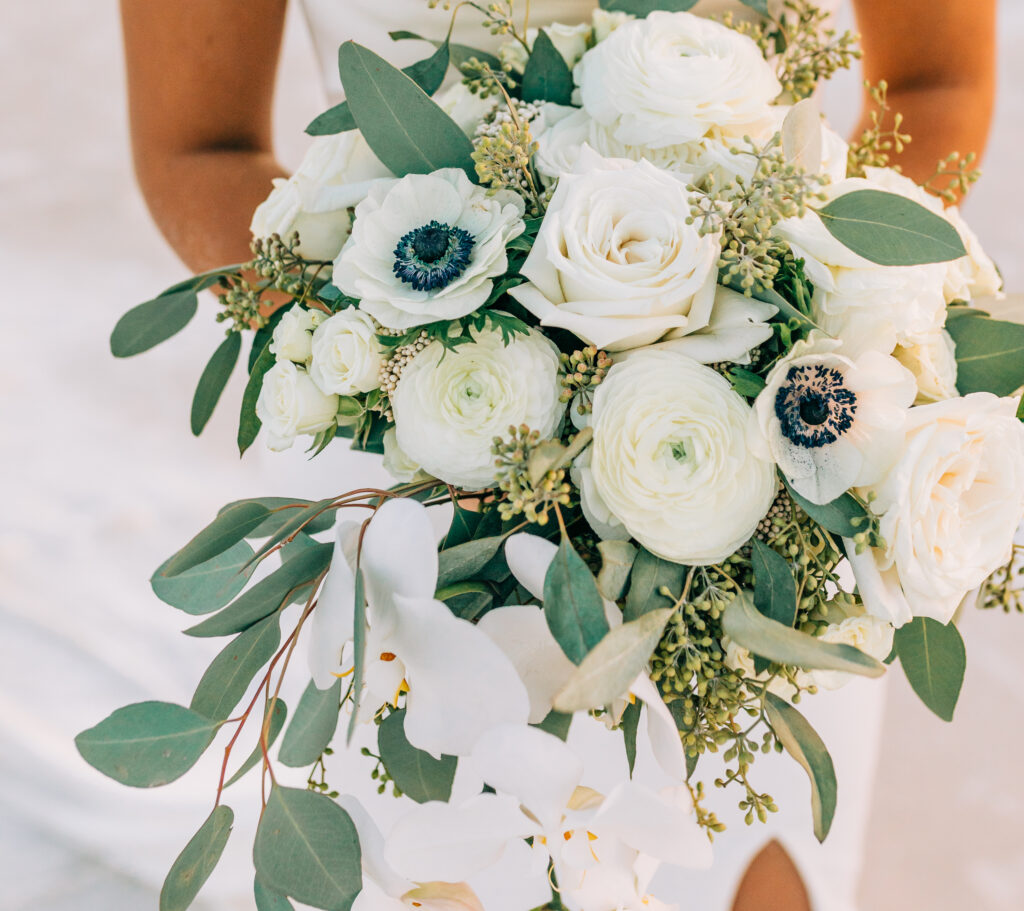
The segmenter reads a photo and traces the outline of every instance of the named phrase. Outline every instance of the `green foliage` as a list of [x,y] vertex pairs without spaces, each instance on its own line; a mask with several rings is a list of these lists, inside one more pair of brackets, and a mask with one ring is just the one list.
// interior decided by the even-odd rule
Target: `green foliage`
[[[629,586],[624,608],[624,618],[627,622],[638,618],[648,612],[673,606],[682,593],[686,570],[685,566],[660,559],[641,547],[633,565]],[[662,595],[662,589],[667,589],[672,596]]]
[[833,762],[822,740],[800,712],[787,702],[768,691],[765,695],[765,710],[770,724],[776,736],[786,750],[807,772],[811,785],[812,814],[815,834],[820,843],[828,836],[835,813],[837,796],[837,784]]
[[946,326],[956,345],[957,377],[957,389],[963,395],[983,391],[1002,396],[1011,395],[1024,384],[1024,325],[992,319],[981,311],[965,307],[950,308]]
[[361,855],[357,832],[348,814],[330,798],[309,790],[287,788],[275,785],[260,821],[255,840],[253,856],[258,878],[273,892],[291,897],[302,903],[327,911],[349,911],[362,886]]
[[962,686],[966,663],[966,655],[963,640],[954,623],[944,625],[931,618],[917,617],[895,631],[894,646],[911,686],[928,708],[945,721],[952,721],[954,712]]
[[231,331],[217,348],[202,373],[193,398],[190,420],[192,433],[199,436],[209,420],[237,362],[241,347],[241,334]]
[[283,765],[296,768],[307,767],[316,762],[328,746],[336,731],[340,709],[342,681],[338,679],[332,686],[325,690],[318,689],[312,680],[308,684],[298,704],[292,721],[285,732],[278,758]]
[[600,0],[599,5],[602,9],[610,11],[619,11],[634,15],[640,18],[644,18],[652,12],[662,10],[673,12],[687,11],[697,4],[698,0]]
[[429,39],[410,31],[401,30],[389,32],[389,36],[393,41],[410,40],[419,40],[428,42],[439,48],[447,42],[449,48],[451,64],[460,70],[468,62],[473,59],[489,66],[496,71],[501,71],[501,61],[495,56],[485,51],[461,44]]
[[532,726],[537,728],[553,735],[565,742],[567,739],[573,718],[572,714],[565,714],[552,710],[542,721]]
[[254,895],[257,911],[294,911],[294,907],[286,897],[276,893],[263,884],[257,876],[254,882]]
[[[265,507],[269,512],[265,520],[245,535],[248,538],[265,538],[273,536],[298,513],[303,512],[305,508],[316,505],[313,501],[297,498],[275,497],[260,497],[232,502],[225,507],[225,510],[241,503],[256,503]],[[336,512],[332,510],[325,510],[314,517],[303,527],[303,531],[311,535],[327,530],[335,524]]]
[[544,29],[540,29],[535,40],[523,74],[521,88],[522,100],[529,103],[551,102],[562,105],[570,105],[574,86],[572,74],[567,64]]
[[598,590],[595,578],[567,536],[563,536],[556,555],[549,568],[544,583],[544,611],[549,629],[567,657],[578,665],[609,631],[602,598]]
[[420,804],[433,800],[448,802],[450,797],[458,761],[456,757],[444,755],[439,759],[409,744],[404,729],[405,709],[391,713],[380,725],[378,731],[378,746],[382,763],[398,791]]
[[385,166],[397,174],[426,174],[442,168],[453,167],[463,169],[471,179],[475,179],[471,142],[461,129],[414,81],[368,49],[350,41],[339,48],[339,70],[352,115],[368,144]]
[[632,778],[636,759],[638,730],[641,712],[641,702],[633,701],[626,708],[623,713],[620,724],[624,738],[624,745],[630,776]]
[[455,583],[471,579],[487,567],[499,554],[505,539],[504,534],[469,541],[441,551],[439,557],[438,590],[443,589]]
[[885,266],[904,266],[951,261],[966,255],[964,244],[956,230],[947,220],[918,203],[897,194],[871,189],[854,191],[835,198],[817,212],[828,231],[848,249],[870,261]]
[[[789,563],[773,549],[755,537],[753,544],[751,560],[755,579],[754,596],[754,605],[761,614],[789,628],[794,626],[797,616],[797,588]],[[755,672],[760,673],[767,669],[770,661],[759,655],[754,655]]]
[[169,703],[150,701],[131,705],[118,709],[102,722],[77,736],[75,742],[82,757],[91,765],[107,776],[125,785],[144,788],[161,786],[177,779],[192,767],[212,741],[218,727],[217,723],[182,706]]
[[[282,699],[278,698],[273,701],[273,707],[267,732],[267,750],[273,745],[284,726],[288,714],[286,705]],[[225,783],[225,788],[230,786],[239,780],[253,768],[263,758],[263,749],[261,743],[257,740],[256,746],[239,768]]]
[[156,571],[150,581],[153,591],[163,602],[192,615],[200,615],[212,612],[226,605],[245,587],[256,566],[249,564],[254,551],[243,539],[209,560],[199,564],[184,572],[173,576],[165,576],[165,570],[169,559]]
[[221,805],[215,808],[175,861],[164,882],[160,893],[159,906],[160,911],[186,911],[191,905],[201,888],[217,865],[231,832],[234,819],[233,811],[228,807]]
[[346,735],[346,744],[350,744],[354,733],[360,709],[365,676],[367,623],[366,610],[367,606],[364,577],[361,569],[357,568],[355,574],[354,610],[353,650],[352,707],[352,711]]
[[163,575],[169,577],[181,574],[218,556],[240,541],[267,518],[268,510],[261,503],[250,501],[244,501],[220,512],[214,520],[194,537],[164,564]]
[[255,408],[261,391],[264,376],[274,365],[276,361],[275,356],[270,349],[271,339],[268,339],[253,365],[241,402],[237,440],[241,456],[254,442],[262,424],[256,413]]
[[868,530],[870,526],[870,519],[865,509],[857,499],[848,493],[826,504],[813,504],[797,493],[786,483],[789,496],[809,517],[833,534],[849,538]]
[[[329,509],[337,498],[332,496],[313,503],[309,503],[299,508],[281,510],[281,521],[254,556],[254,560],[261,558],[267,554],[275,547],[295,537],[301,533],[312,534],[311,526],[324,514],[334,515],[334,511]],[[260,527],[264,527],[269,523],[263,522]],[[322,527],[322,521],[316,528]]]
[[218,654],[201,678],[190,704],[192,710],[214,721],[222,721],[227,719],[244,694],[258,671],[267,664],[277,651],[281,636],[278,616],[272,615],[243,632]]

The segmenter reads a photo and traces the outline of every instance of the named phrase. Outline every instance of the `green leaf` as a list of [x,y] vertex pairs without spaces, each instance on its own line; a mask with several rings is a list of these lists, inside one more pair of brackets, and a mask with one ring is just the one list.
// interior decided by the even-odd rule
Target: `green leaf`
[[472,143],[457,124],[410,78],[368,49],[350,41],[339,48],[339,68],[348,103],[358,126],[367,142],[383,164],[396,174],[424,174],[448,167],[461,168],[475,181],[475,166],[472,160]]
[[543,608],[549,629],[568,658],[578,665],[608,632],[609,628],[602,599],[593,575],[573,546],[568,537],[563,537],[545,578]]
[[[442,86],[450,61],[450,48],[446,42],[439,42],[434,54],[401,70],[427,94],[432,95]],[[306,128],[307,133],[315,136],[335,134],[355,129],[357,125],[346,100],[318,116]]]
[[284,563],[280,568],[245,592],[220,612],[198,624],[185,630],[186,635],[198,637],[211,637],[231,635],[242,632],[270,615],[289,602],[295,590],[315,580],[329,565],[333,549],[333,544],[325,543],[306,549],[294,558]]
[[150,581],[153,591],[163,602],[192,615],[202,615],[219,609],[227,604],[245,587],[255,567],[248,565],[253,554],[252,549],[243,539],[216,556],[180,574],[168,577],[164,575],[168,560],[156,571]]
[[[645,549],[641,548],[633,565],[624,610],[624,618],[627,622],[636,619],[650,611],[673,606],[676,598],[681,597],[687,570],[684,566],[658,558]],[[674,597],[666,597],[659,592],[662,587],[667,587]]]
[[365,581],[361,569],[357,568],[355,574],[354,607],[353,652],[352,711],[346,735],[346,744],[350,744],[355,730],[361,704],[365,673],[366,655],[366,641],[367,631]]
[[448,530],[440,545],[442,550],[451,549],[472,540],[475,536],[481,522],[482,516],[479,511],[468,510],[455,503],[452,520]]
[[944,625],[931,618],[915,617],[912,621],[897,629],[894,638],[894,646],[911,686],[928,708],[945,721],[952,721],[962,686],[966,663],[966,655],[963,640],[954,623]]
[[186,911],[190,906],[218,863],[231,832],[234,819],[233,811],[227,806],[220,805],[216,807],[176,859],[163,884],[159,900],[159,911]]
[[808,516],[830,532],[838,536],[851,538],[868,527],[868,516],[863,506],[851,494],[847,493],[829,503],[820,505],[812,503],[793,490],[789,483],[783,479],[791,498]]
[[196,290],[188,289],[174,293],[169,293],[139,305],[125,313],[117,323],[111,335],[110,346],[112,354],[119,358],[130,357],[150,349],[181,331],[191,320],[198,308]]
[[736,393],[748,399],[755,399],[765,387],[765,380],[755,373],[742,367],[736,367],[730,368],[727,377]]
[[319,690],[311,680],[307,686],[298,704],[292,721],[285,733],[279,753],[278,759],[284,765],[295,768],[307,767],[316,762],[329,744],[336,731],[340,710],[342,682],[339,678],[328,690]]
[[258,671],[267,664],[277,651],[281,636],[278,616],[272,615],[243,632],[218,654],[201,678],[190,705],[192,710],[214,721],[222,721],[228,718],[243,696]]
[[274,892],[263,884],[257,876],[254,882],[254,895],[257,911],[294,911],[294,907],[287,898]]
[[565,713],[588,710],[609,704],[624,695],[650,659],[661,637],[666,624],[672,613],[672,608],[662,608],[645,614],[610,631],[587,653],[573,674],[552,700],[555,710]]
[[488,65],[496,72],[501,70],[501,61],[491,53],[465,45],[426,38],[418,34],[408,31],[400,30],[389,32],[389,36],[393,41],[410,40],[419,40],[428,42],[439,48],[444,44],[448,43],[452,65],[460,69],[468,60],[475,58],[479,61]]
[[630,703],[623,712],[620,725],[623,732],[625,749],[630,777],[632,777],[635,765],[637,749],[637,739],[639,723],[641,712],[641,702],[637,700]]
[[598,576],[598,587],[603,597],[616,602],[622,597],[629,579],[638,551],[634,545],[626,541],[607,540],[599,542],[597,546],[602,559],[602,564]]
[[833,762],[822,740],[800,712],[787,702],[770,691],[765,696],[765,707],[769,723],[785,749],[805,770],[810,780],[813,824],[815,836],[821,843],[827,837],[835,814],[837,795],[837,784]]
[[[788,562],[774,550],[759,540],[754,538],[751,560],[755,578],[754,603],[757,610],[765,616],[788,627],[794,627],[797,613],[797,599],[796,584]],[[767,669],[769,662],[761,656],[754,656],[755,672],[760,673]]]
[[198,436],[206,426],[237,362],[241,347],[241,334],[232,331],[217,348],[202,373],[193,398],[190,421],[193,434]]
[[542,721],[532,726],[558,737],[564,742],[567,740],[573,717],[574,716],[565,714],[552,710]]
[[256,413],[255,409],[262,387],[264,376],[276,364],[276,358],[270,348],[273,339],[268,339],[253,366],[242,398],[237,439],[240,455],[243,455],[255,440],[261,427],[261,422]]
[[483,570],[498,555],[505,538],[504,534],[471,541],[440,551],[439,559],[438,589],[446,588],[454,583],[467,580]]
[[722,617],[722,630],[739,645],[771,661],[788,664],[807,669],[821,669],[842,671],[870,677],[880,677],[885,671],[884,665],[850,645],[828,643],[770,619],[759,612],[745,592],[736,598],[726,607]]
[[524,71],[521,87],[523,102],[551,102],[566,106],[571,104],[574,86],[572,74],[568,65],[553,43],[545,30],[541,28],[538,32]]
[[192,767],[212,741],[218,727],[217,723],[182,706],[169,703],[150,701],[127,706],[117,710],[96,726],[78,735],[75,740],[79,752],[88,763],[109,777],[125,785],[144,788],[161,786],[177,779]]
[[686,11],[694,7],[699,0],[600,0],[599,6],[603,9],[610,11],[620,11],[643,18],[655,11],[664,10],[672,12]]
[[291,897],[302,903],[328,911],[349,911],[362,886],[361,857],[358,835],[350,817],[340,806],[326,796],[304,789],[284,788],[275,784],[259,824],[254,845],[253,856],[257,874],[262,882],[274,892]]
[[967,251],[957,231],[947,220],[918,203],[897,194],[871,189],[850,192],[834,199],[817,212],[828,231],[847,248],[872,262],[887,266],[903,266],[952,261],[965,256]]
[[[246,537],[252,539],[267,538],[277,534],[281,527],[290,522],[296,513],[314,505],[313,501],[298,498],[276,497],[262,497],[236,501],[228,504],[224,509],[243,503],[254,503],[264,506],[269,512],[266,519],[249,532]],[[302,528],[308,534],[312,535],[327,530],[335,524],[337,511],[327,510],[322,512]]]
[[[267,750],[273,745],[285,723],[287,716],[287,707],[282,699],[278,698],[273,703],[273,708],[267,733]],[[258,738],[256,745],[250,754],[238,769],[225,783],[225,788],[234,784],[252,769],[262,758],[264,752]],[[259,732],[262,732],[262,723]]]
[[164,577],[176,576],[223,553],[240,541],[266,518],[268,510],[257,502],[244,502],[220,512],[214,520],[167,561],[163,567]]
[[982,391],[1001,396],[1011,395],[1024,384],[1024,325],[998,320],[980,314],[970,318],[948,318],[946,328],[956,344],[957,378],[957,389],[963,395]]
[[253,559],[257,560],[267,554],[274,547],[303,532],[310,534],[309,526],[328,510],[338,497],[333,496],[298,508],[282,510],[282,519],[268,539],[256,553]]
[[412,746],[407,740],[404,729],[405,709],[393,712],[380,724],[378,732],[378,745],[382,763],[398,788],[402,793],[418,803],[423,803],[434,800],[447,802],[450,797],[458,761],[456,757],[445,755],[436,760],[428,753]]

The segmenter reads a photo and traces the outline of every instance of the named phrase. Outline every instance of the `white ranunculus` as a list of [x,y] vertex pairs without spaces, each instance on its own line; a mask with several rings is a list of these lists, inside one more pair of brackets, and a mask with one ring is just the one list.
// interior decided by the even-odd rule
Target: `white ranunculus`
[[807,340],[798,342],[772,369],[766,379],[766,385],[755,401],[748,438],[753,451],[774,461],[798,494],[817,504],[827,504],[852,488],[879,482],[899,454],[907,413],[917,393],[913,375],[893,357],[869,350],[854,360],[836,352],[841,343],[815,331]]
[[755,133],[769,114],[768,106],[781,90],[779,82],[754,41],[723,25],[686,13],[656,12],[645,18],[622,23],[609,37],[584,55],[574,74],[581,91],[583,106],[594,119],[611,128],[617,140],[630,145],[660,147],[698,140],[717,128],[736,138]]
[[591,156],[583,172],[561,178],[533,247],[520,272],[530,281],[509,293],[541,320],[542,325],[565,328],[590,344],[610,350],[623,350],[651,343],[674,331],[684,335],[707,327],[710,319],[717,277],[718,241],[714,236],[701,237],[694,226],[685,223],[689,208],[687,188],[681,181],[646,162],[611,161]]
[[384,433],[382,443],[384,451],[382,461],[383,467],[397,483],[408,483],[428,476],[422,471],[421,467],[406,454],[398,444],[396,428],[392,426]]
[[[837,623],[830,624],[819,637],[824,642],[832,644],[842,644],[851,646],[881,662],[889,655],[892,649],[895,629],[891,623],[868,614],[850,616]],[[806,672],[810,682],[821,688],[832,690],[840,688],[853,679],[855,675],[843,672],[818,669]]]
[[281,317],[272,335],[270,349],[278,360],[286,360],[305,365],[311,356],[312,340],[312,333],[324,316],[323,312],[307,309],[299,304],[288,309]]
[[439,341],[429,345],[405,368],[392,399],[399,447],[433,477],[466,489],[481,489],[495,482],[495,464],[491,448],[495,437],[506,435],[509,427],[525,424],[546,439],[554,434],[564,414],[558,379],[558,350],[542,333],[532,329],[528,335],[517,334],[506,346],[499,331],[489,330],[474,335],[474,341],[446,351]]
[[1017,400],[977,393],[911,409],[902,456],[874,491],[873,511],[880,516],[880,533],[886,547],[856,553],[853,542],[847,542],[847,551],[867,611],[900,627],[917,615],[949,622],[963,598],[1009,557],[1013,538],[1024,510],[1024,426],[1015,416]]
[[478,126],[496,107],[498,99],[494,96],[484,98],[470,90],[464,82],[458,82],[436,95],[434,100],[459,126],[469,137],[473,137]]
[[346,308],[324,320],[312,335],[310,376],[323,392],[347,396],[368,392],[380,386],[380,371],[382,363],[382,347],[376,336],[377,326],[368,314],[354,308]]
[[751,410],[723,376],[685,356],[666,351],[640,351],[612,368],[594,395],[592,473],[593,489],[605,506],[645,548],[665,559],[691,565],[713,564],[725,559],[749,539],[775,499],[777,484],[774,465],[749,451],[745,436]]
[[507,270],[506,244],[524,231],[522,198],[506,190],[493,194],[473,184],[461,169],[444,169],[428,175],[410,174],[397,181],[381,181],[373,185],[367,198],[356,207],[356,220],[351,236],[335,263],[334,282],[344,293],[361,300],[360,307],[388,328],[405,329],[436,321],[456,319],[480,308],[491,294],[493,279]]
[[338,396],[323,393],[304,370],[290,361],[278,361],[264,376],[260,393],[255,407],[256,413],[268,433],[268,447],[277,451],[290,448],[297,435],[314,434],[327,429],[335,422],[338,406]]
[[958,370],[953,339],[944,328],[916,338],[908,338],[897,346],[894,355],[914,376],[917,384],[916,404],[925,404],[954,397],[958,394],[956,386]]
[[255,237],[267,237],[276,233],[286,239],[296,230],[300,235],[299,253],[309,259],[330,261],[336,257],[349,236],[351,221],[349,210],[365,197],[373,181],[392,176],[391,172],[377,159],[358,130],[315,138],[296,172],[288,179],[276,178],[271,195],[255,210],[250,229]]

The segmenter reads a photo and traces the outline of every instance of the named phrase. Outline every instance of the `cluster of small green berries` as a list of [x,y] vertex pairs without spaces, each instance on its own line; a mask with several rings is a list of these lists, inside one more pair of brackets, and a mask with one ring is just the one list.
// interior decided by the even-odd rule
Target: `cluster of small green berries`
[[217,322],[230,322],[226,333],[239,332],[263,328],[268,320],[260,311],[261,292],[253,287],[243,278],[236,276],[233,280],[227,278],[221,283],[227,286],[225,291],[218,295],[218,303],[222,309],[216,315]]
[[[325,757],[332,756],[334,751],[327,746],[314,765],[307,780],[307,789],[321,793],[332,799],[338,798],[339,794],[337,790],[331,789],[326,780]],[[319,771],[319,778],[316,776]]]
[[936,172],[922,185],[949,204],[953,204],[968,191],[969,187],[980,179],[982,172],[977,166],[977,156],[974,152],[962,157],[959,152],[953,152],[938,162]]
[[820,82],[828,80],[840,69],[848,69],[862,55],[857,45],[859,37],[848,31],[838,34],[835,29],[825,27],[830,15],[811,0],[787,0],[778,27],[776,45],[783,47],[777,65],[779,80],[788,99],[795,101],[811,96]]
[[497,487],[505,496],[498,504],[499,515],[505,521],[522,514],[529,522],[544,526],[549,520],[549,511],[555,506],[570,505],[571,486],[566,479],[566,471],[563,467],[547,471],[538,478],[532,476],[530,468],[530,457],[533,451],[542,441],[539,432],[522,425],[509,427],[508,438],[495,437],[492,449],[497,469]]
[[979,604],[982,608],[989,609],[1001,608],[1005,612],[1024,612],[1024,545],[1014,544],[1009,560],[989,577],[983,585]]
[[542,216],[548,196],[534,173],[532,159],[538,148],[530,129],[530,119],[538,113],[535,106],[509,98],[507,108],[496,110],[493,116],[480,124],[475,135],[473,157],[477,174],[482,184],[494,190],[506,189],[515,192],[525,198],[530,216]]
[[307,290],[308,281],[305,275],[305,268],[311,264],[328,265],[324,263],[313,263],[296,252],[300,242],[299,232],[294,232],[285,239],[276,233],[267,238],[255,238],[249,245],[254,257],[247,267],[269,282],[269,286],[295,297],[302,297]]
[[376,759],[376,764],[371,774],[371,779],[377,783],[377,793],[383,795],[388,789],[390,783],[393,796],[397,798],[403,796],[403,792],[394,782],[386,768],[380,756],[372,752],[369,748],[363,747],[360,752],[365,757]]
[[893,113],[893,123],[891,127],[887,125],[887,116],[892,110],[887,98],[888,84],[884,79],[873,87],[868,81],[864,83],[875,106],[869,112],[870,124],[856,141],[852,142],[849,147],[847,163],[847,174],[852,177],[864,176],[866,167],[889,167],[892,154],[902,153],[906,145],[911,142],[911,135],[901,132],[903,116],[900,112]]
[[594,390],[603,380],[612,365],[612,359],[608,353],[592,345],[571,354],[560,353],[560,382],[563,388],[559,400],[564,404],[574,402],[573,406],[581,416],[591,413]]

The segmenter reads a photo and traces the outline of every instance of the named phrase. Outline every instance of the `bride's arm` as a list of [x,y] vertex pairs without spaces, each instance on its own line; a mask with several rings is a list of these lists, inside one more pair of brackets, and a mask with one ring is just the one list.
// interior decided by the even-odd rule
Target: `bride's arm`
[[193,271],[250,259],[248,225],[254,208],[267,196],[272,178],[284,174],[273,155],[271,140],[271,111],[276,68],[287,0],[121,0],[126,59],[133,157],[138,180],[155,221],[172,247]]
[[[934,173],[937,161],[953,152],[983,154],[993,113],[996,79],[996,0],[855,0],[855,9],[864,51],[864,78],[873,84],[883,79],[889,83],[889,100],[893,110],[904,113],[904,127],[913,140],[895,160],[907,175],[923,181]],[[868,125],[866,113],[861,128]]]

